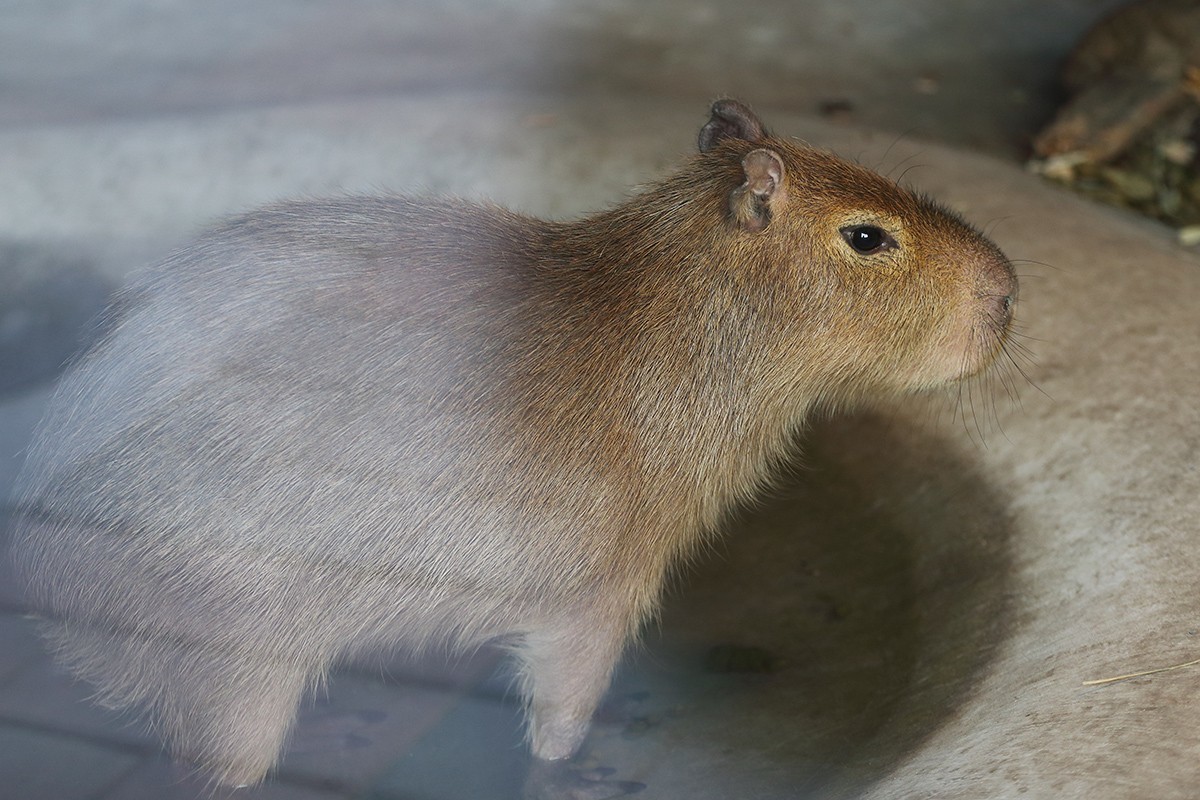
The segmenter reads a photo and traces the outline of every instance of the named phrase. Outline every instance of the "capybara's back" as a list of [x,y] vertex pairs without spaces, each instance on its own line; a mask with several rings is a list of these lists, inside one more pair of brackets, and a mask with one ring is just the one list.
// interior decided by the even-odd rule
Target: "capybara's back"
[[[514,530],[513,480],[478,455],[505,450],[506,410],[497,395],[506,332],[521,308],[515,292],[521,271],[509,234],[526,222],[494,210],[474,212],[394,198],[359,198],[280,206],[228,222],[130,287],[113,307],[110,334],[69,370],[38,433],[21,481],[16,555],[20,573],[57,654],[97,687],[104,702],[147,708],[182,757],[215,769],[223,782],[253,782],[273,763],[303,690],[350,650],[402,643],[418,648],[436,634],[472,643],[499,631],[521,628],[521,616],[540,596],[534,551],[504,537]],[[510,269],[497,269],[497,254],[506,254]]]

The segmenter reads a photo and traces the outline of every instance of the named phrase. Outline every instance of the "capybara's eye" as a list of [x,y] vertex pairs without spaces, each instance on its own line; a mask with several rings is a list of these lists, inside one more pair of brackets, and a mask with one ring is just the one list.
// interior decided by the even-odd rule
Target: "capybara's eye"
[[870,255],[898,246],[894,239],[883,229],[872,225],[855,225],[842,228],[841,233],[851,247],[859,253]]

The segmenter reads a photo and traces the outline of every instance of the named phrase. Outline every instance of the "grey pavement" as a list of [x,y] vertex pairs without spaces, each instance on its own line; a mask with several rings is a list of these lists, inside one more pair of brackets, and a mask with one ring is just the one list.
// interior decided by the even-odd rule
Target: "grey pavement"
[[[303,2],[218,0],[10,0],[0,3],[0,497],[6,496],[57,371],[89,333],[89,321],[130,270],[162,254],[214,216],[287,195],[382,188],[487,196],[534,213],[563,217],[613,201],[690,149],[710,98],[735,93],[786,120],[807,114],[882,130],[877,140],[933,139],[1014,159],[1053,105],[1053,71],[1072,40],[1112,2],[1013,0],[998,2],[768,0],[760,3],[537,0]],[[720,552],[673,595],[663,619],[622,669],[585,752],[596,764],[617,763],[625,780],[669,773],[671,784],[650,782],[644,797],[818,797],[887,772],[890,762],[867,751],[842,759],[886,719],[915,656],[906,637],[883,635],[915,624],[911,592],[896,569],[908,540],[871,515],[858,488],[827,475],[742,522],[739,549]],[[284,800],[506,797],[514,795],[524,763],[519,714],[497,655],[486,653],[466,663],[387,664],[350,669],[306,712],[294,744],[271,783],[236,796]],[[88,689],[57,671],[36,641],[5,562],[0,568],[0,798],[15,800],[122,800],[202,797],[210,787],[165,760],[157,743],[134,724],[86,703]],[[783,552],[798,571],[765,570],[780,554],[778,516],[800,507],[825,519],[818,536],[788,541]],[[755,716],[784,704],[807,729],[804,748],[773,722],[756,728]],[[830,544],[849,531],[880,552],[864,567]],[[853,579],[876,588],[847,597],[841,584]],[[790,668],[805,675],[781,688],[774,676]],[[759,634],[784,619],[789,638]],[[860,634],[839,639],[822,632],[856,626]]]

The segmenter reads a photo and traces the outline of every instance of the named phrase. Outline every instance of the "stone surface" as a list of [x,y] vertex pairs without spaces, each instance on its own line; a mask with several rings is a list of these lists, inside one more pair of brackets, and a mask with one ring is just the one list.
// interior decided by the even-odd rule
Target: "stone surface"
[[0,618],[0,687],[24,668],[34,662],[44,663],[44,651],[29,619],[13,613],[1,613]]
[[38,657],[24,665],[12,678],[0,685],[0,720],[10,720],[32,727],[67,734],[82,735],[94,740],[104,741],[131,750],[159,750],[158,742],[133,720],[90,703],[92,691],[88,685],[71,677],[63,670],[53,665],[45,652],[39,652]]
[[[302,714],[294,737],[278,771],[281,776],[340,788],[357,794],[370,788],[411,751],[432,736],[445,736],[448,725],[459,746],[488,753],[503,752],[503,745],[486,735],[495,732],[495,725],[475,730],[448,722],[474,711],[474,717],[511,717],[497,701],[466,697],[462,691],[433,689],[414,685],[390,685],[344,674],[334,679],[313,705]],[[464,758],[459,769],[471,773],[476,766]],[[515,744],[520,744],[519,727],[513,725],[507,733],[516,735]]]
[[0,722],[0,775],[4,779],[0,789],[6,797],[22,800],[89,800],[96,797],[136,764],[136,759],[128,754],[88,743],[72,737],[54,736]]
[[0,245],[0,264],[4,265],[5,293],[0,296],[0,397],[52,380],[90,335],[89,324],[104,307],[112,287],[90,269],[86,259],[76,254],[54,253],[44,247],[12,242]]
[[528,758],[524,749],[520,708],[514,703],[501,703],[475,697],[464,697],[450,709],[437,725],[398,758],[393,760],[387,771],[378,778],[368,796],[374,800],[402,800],[488,797],[505,798],[517,796],[522,783]]
[[302,786],[274,779],[261,786],[231,790],[216,789],[202,777],[160,758],[150,757],[96,800],[349,800],[347,795],[318,788]]

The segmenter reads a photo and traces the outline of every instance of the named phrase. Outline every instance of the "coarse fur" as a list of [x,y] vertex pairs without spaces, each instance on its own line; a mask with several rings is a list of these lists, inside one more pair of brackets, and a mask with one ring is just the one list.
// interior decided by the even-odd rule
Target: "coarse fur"
[[[141,276],[119,297],[108,334],[63,379],[21,477],[15,552],[20,572],[53,649],[112,706],[141,708],[181,758],[199,764],[227,785],[257,782],[277,760],[302,698],[339,662],[375,650],[504,641],[515,655],[528,708],[532,752],[542,760],[564,759],[576,751],[625,644],[657,604],[665,573],[769,476],[807,413],[947,383],[986,367],[1007,336],[1016,285],[1010,265],[991,243],[952,214],[859,166],[766,132],[747,107],[719,100],[700,138],[701,148],[679,171],[614,209],[559,224],[456,200],[384,196],[286,202],[228,220]],[[889,237],[878,253],[857,252],[844,231],[867,225]]]

